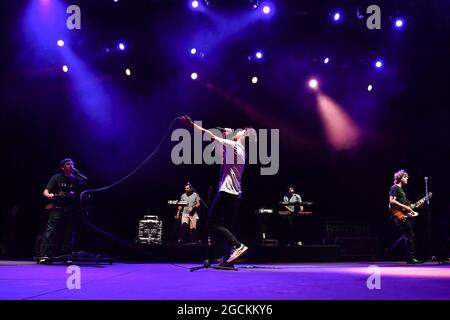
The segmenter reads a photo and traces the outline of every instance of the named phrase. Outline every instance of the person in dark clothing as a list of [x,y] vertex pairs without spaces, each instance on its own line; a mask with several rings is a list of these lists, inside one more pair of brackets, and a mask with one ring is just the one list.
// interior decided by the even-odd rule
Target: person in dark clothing
[[389,195],[389,207],[392,213],[401,212],[393,218],[402,235],[394,244],[391,248],[395,247],[403,242],[405,246],[408,264],[416,264],[421,262],[415,258],[416,253],[415,244],[415,235],[412,220],[409,218],[418,214],[411,208],[411,202],[409,201],[403,188],[408,184],[409,177],[407,171],[401,170],[394,174],[394,185],[390,188]]
[[74,175],[74,162],[68,158],[60,161],[60,168],[62,172],[51,177],[42,195],[50,201],[46,208],[49,212],[49,214],[45,230],[43,235],[38,259],[38,263],[45,263],[49,257],[69,254],[73,248],[72,247],[75,225],[80,217],[78,197],[84,184],[84,180]]

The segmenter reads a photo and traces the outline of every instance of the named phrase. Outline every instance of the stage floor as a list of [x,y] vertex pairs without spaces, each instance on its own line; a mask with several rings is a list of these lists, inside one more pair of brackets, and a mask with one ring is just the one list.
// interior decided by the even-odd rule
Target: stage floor
[[[211,269],[204,269],[192,272],[188,269],[196,264],[121,263],[116,262],[111,265],[97,265],[93,264],[80,266],[80,289],[68,289],[66,283],[71,274],[67,273],[68,265],[39,265],[30,261],[0,261],[0,299],[5,300],[175,300],[302,300],[306,299],[323,300],[369,300],[374,299],[391,300],[407,300],[450,299],[450,266],[431,263],[416,265],[408,265],[398,262],[316,263],[264,264],[236,264],[238,271],[226,271]],[[381,276],[378,283],[373,276],[369,281],[373,286],[379,284],[379,289],[368,290],[368,277],[378,274],[368,267],[373,265],[377,266]]]

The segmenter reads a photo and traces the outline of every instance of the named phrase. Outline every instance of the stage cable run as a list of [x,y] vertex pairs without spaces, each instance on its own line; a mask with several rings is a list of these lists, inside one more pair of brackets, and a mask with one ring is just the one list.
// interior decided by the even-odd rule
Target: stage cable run
[[[110,233],[105,231],[89,221],[86,212],[83,207],[83,200],[86,195],[94,193],[111,189],[116,186],[120,184],[132,176],[138,171],[149,161],[155,156],[161,147],[163,143],[166,139],[175,122],[181,118],[179,117],[175,117],[167,129],[154,151],[138,165],[135,169],[125,176],[117,181],[107,186],[99,188],[91,189],[83,191],[80,195],[80,208],[82,208],[82,215],[83,221],[87,223],[87,225],[97,232],[113,240],[118,242],[127,247],[135,250],[156,260],[162,260],[161,258],[157,257],[153,254],[133,244],[123,240],[116,236]],[[170,265],[186,269],[190,269],[187,267],[176,264],[170,263]]]

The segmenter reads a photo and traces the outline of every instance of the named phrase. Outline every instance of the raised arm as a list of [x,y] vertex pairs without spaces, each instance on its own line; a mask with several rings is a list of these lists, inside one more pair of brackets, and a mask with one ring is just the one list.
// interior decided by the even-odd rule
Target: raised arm
[[222,138],[216,135],[209,130],[206,129],[194,123],[190,117],[185,115],[181,117],[181,121],[186,125],[194,128],[195,129],[200,131],[208,135],[213,139],[217,141],[222,142]]

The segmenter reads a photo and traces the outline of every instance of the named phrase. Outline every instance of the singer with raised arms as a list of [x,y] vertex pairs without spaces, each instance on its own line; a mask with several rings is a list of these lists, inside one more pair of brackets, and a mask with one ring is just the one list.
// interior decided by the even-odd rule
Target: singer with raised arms
[[[59,165],[61,172],[52,176],[43,192],[43,196],[49,200],[46,208],[49,212],[48,218],[45,230],[42,236],[42,241],[40,247],[40,252],[38,258],[38,263],[46,263],[49,258],[71,253],[72,248],[73,233],[75,229],[75,225],[79,220],[80,214],[78,197],[83,186],[87,178],[74,168],[74,163],[71,158],[66,158],[61,161]],[[75,169],[78,174],[75,174]]]
[[[208,218],[208,234],[211,235],[212,243],[215,251],[221,250],[223,257],[221,263],[223,265],[230,265],[245,253],[249,249],[243,243],[238,240],[233,232],[233,221],[237,215],[241,201],[242,194],[241,181],[246,159],[245,142],[245,138],[249,137],[254,142],[256,142],[256,131],[251,128],[246,128],[242,130],[238,130],[231,139],[225,138],[232,133],[232,129],[226,129],[222,130],[222,137],[217,136],[209,130],[203,128],[193,122],[191,118],[187,116],[182,116],[181,121],[188,126],[200,131],[222,146],[223,154],[223,158],[221,168],[221,178],[218,191],[209,209]],[[226,239],[226,247],[221,249],[218,240]]]

